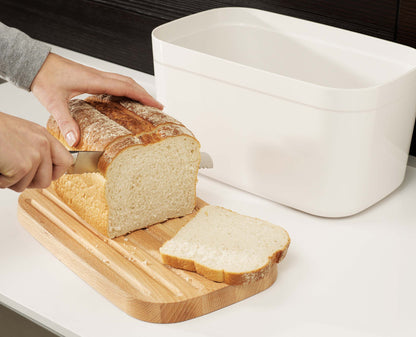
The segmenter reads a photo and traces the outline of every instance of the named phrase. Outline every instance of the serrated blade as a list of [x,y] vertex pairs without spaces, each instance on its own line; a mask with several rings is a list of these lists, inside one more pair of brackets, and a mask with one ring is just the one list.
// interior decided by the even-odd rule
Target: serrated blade
[[202,169],[208,169],[213,168],[213,161],[211,157],[208,153],[204,152],[201,152],[200,155],[201,155],[201,159],[199,168]]
[[98,162],[103,152],[101,151],[69,151],[72,155],[74,159],[73,165],[68,168],[66,172],[68,174],[78,174],[85,173],[98,172]]

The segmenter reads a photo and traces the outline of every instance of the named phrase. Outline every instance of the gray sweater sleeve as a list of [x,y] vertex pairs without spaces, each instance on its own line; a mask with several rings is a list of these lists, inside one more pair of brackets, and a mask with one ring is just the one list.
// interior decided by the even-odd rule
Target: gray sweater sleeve
[[8,27],[0,22],[0,77],[15,84],[16,86],[29,91],[32,83],[34,79],[44,62],[50,51],[50,47],[46,44],[32,38],[17,29]]

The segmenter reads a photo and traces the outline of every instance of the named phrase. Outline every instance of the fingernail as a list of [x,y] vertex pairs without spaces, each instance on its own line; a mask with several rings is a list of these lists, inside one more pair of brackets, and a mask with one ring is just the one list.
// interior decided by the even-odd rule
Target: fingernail
[[65,138],[66,141],[69,146],[73,146],[76,142],[76,140],[75,135],[73,131],[68,131],[70,132],[66,133]]

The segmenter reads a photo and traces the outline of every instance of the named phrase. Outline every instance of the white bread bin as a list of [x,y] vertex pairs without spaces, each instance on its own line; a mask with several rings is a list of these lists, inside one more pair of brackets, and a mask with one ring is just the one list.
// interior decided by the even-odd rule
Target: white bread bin
[[264,11],[246,8],[220,8],[188,16],[157,27],[152,34],[157,97],[166,106],[166,112],[180,120],[195,133],[205,151],[209,152],[214,160],[214,169],[201,172],[211,177],[245,190],[308,213],[328,217],[339,217],[351,215],[366,209],[395,190],[403,182],[416,112],[416,50],[408,47],[348,31]]

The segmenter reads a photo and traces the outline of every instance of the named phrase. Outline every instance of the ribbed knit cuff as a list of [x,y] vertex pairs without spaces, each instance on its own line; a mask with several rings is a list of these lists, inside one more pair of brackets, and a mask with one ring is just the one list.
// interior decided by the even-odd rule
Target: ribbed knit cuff
[[0,76],[6,80],[11,82],[20,88],[30,91],[31,84],[42,66],[51,49],[47,44],[31,38],[24,33],[14,28],[10,28],[0,23]]

